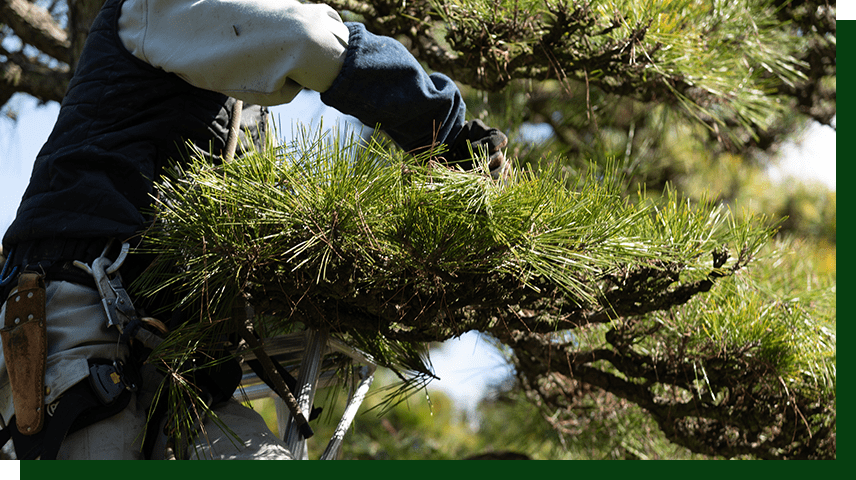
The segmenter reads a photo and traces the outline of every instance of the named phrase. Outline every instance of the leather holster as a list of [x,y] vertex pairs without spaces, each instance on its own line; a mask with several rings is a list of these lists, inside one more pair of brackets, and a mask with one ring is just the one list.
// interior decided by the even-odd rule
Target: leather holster
[[6,302],[5,325],[0,332],[7,371],[11,387],[18,430],[25,435],[32,435],[41,431],[44,421],[45,375],[47,348],[46,331],[46,297],[44,280],[41,275],[33,273],[23,273],[20,277],[17,291],[11,294]]

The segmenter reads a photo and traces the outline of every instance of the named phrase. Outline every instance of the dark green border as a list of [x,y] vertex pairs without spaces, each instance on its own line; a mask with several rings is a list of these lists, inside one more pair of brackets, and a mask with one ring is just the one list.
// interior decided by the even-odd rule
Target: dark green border
[[150,480],[166,477],[172,480],[214,479],[219,480],[274,480],[278,479],[335,480],[403,478],[410,480],[428,479],[433,480],[468,479],[558,480],[601,477],[614,478],[618,475],[627,478],[672,478],[677,475],[701,480],[711,479],[722,480],[724,473],[731,478],[770,478],[784,474],[789,478],[811,478],[832,473],[838,469],[835,462],[811,462],[713,461],[700,462],[680,461],[625,462],[613,461],[398,461],[281,462],[245,461],[210,462],[109,462],[88,461],[84,462],[21,462],[21,480],[37,478],[90,479],[106,476],[126,480]]
[[[840,142],[836,141],[836,187],[840,183],[843,189],[839,192],[836,188],[837,201],[845,215],[844,221],[837,225],[837,237],[842,239],[841,250],[837,252],[837,261],[836,272],[841,272],[842,276],[836,280],[844,296],[835,297],[847,299],[853,291],[854,278],[847,273],[856,259],[856,254],[849,247],[849,242],[855,237],[852,233],[853,227],[848,218],[853,212],[855,190],[846,183],[856,172],[852,147],[849,142],[856,131],[853,127],[854,116],[849,114],[856,105],[856,94],[850,81],[856,81],[856,55],[851,51],[856,42],[856,19],[837,22],[837,36],[836,66],[837,80],[841,80],[843,88],[837,91],[837,99],[836,112],[843,113],[841,117],[836,116],[836,131],[841,130],[842,136],[835,137],[845,139]],[[837,431],[844,434],[837,438],[837,459],[848,460],[851,443],[848,433],[852,423],[847,404],[852,386],[847,379],[852,371],[853,350],[847,347],[852,336],[853,325],[848,321],[855,310],[852,302],[837,302],[836,307],[843,307],[841,318],[846,319],[837,328],[837,336],[842,338],[845,347],[838,363],[842,365],[843,380],[838,386],[836,397],[845,406],[844,415],[837,416]]]
[[[107,475],[120,480],[155,480],[166,477],[170,480],[275,480],[279,479],[288,480],[300,479],[313,480],[371,480],[400,477],[410,480],[448,480],[450,475],[471,480],[480,480],[486,476],[498,479],[536,480],[532,476],[544,476],[552,474],[559,478],[589,474],[604,473],[604,467],[615,467],[623,471],[631,464],[618,462],[575,462],[572,467],[570,462],[494,461],[388,461],[290,462],[240,461],[215,462],[211,461],[193,462],[132,462],[110,461],[38,462],[21,462],[21,480],[51,478],[90,480]],[[656,474],[656,467],[652,463],[650,467],[634,468],[634,474]]]

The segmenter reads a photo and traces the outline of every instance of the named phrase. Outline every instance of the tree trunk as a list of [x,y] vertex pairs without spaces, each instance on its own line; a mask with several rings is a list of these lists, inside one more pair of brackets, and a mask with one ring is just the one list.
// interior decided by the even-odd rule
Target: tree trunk
[[68,63],[71,67],[71,72],[73,73],[89,32],[89,30],[95,18],[106,0],[69,0],[69,37],[71,42]]

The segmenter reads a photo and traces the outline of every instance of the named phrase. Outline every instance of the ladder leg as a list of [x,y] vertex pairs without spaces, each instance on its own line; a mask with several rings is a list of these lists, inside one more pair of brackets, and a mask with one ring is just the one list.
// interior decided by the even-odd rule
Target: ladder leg
[[366,396],[373,380],[374,373],[377,368],[373,365],[361,367],[359,372],[361,380],[349,402],[337,427],[329,443],[321,457],[322,460],[327,460],[336,459],[342,444],[344,436],[353,421],[362,402]]
[[289,410],[285,402],[277,395],[274,393],[269,397],[273,399],[275,408],[278,432],[280,437],[285,438],[285,433],[287,430],[288,425],[292,418]]
[[[295,397],[301,410],[308,415],[311,410],[313,404],[320,372],[321,362],[327,342],[327,331],[309,330],[306,333],[306,347],[297,380],[297,391]],[[289,418],[284,440],[289,448],[297,459],[308,459],[308,453],[306,449],[306,441],[301,435],[294,419]]]

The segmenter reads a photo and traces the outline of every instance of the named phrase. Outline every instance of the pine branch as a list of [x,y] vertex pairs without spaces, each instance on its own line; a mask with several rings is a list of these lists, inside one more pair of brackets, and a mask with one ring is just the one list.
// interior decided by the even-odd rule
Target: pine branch
[[[411,49],[433,69],[449,74],[455,80],[481,90],[499,92],[515,79],[556,80],[565,84],[583,83],[585,88],[649,103],[669,105],[706,125],[723,143],[740,145],[749,141],[768,147],[781,132],[774,121],[787,115],[787,109],[796,103],[801,111],[827,124],[834,115],[834,98],[835,54],[833,9],[825,1],[793,2],[747,0],[709,6],[701,2],[660,3],[618,2],[454,0],[446,1],[419,0],[406,2],[362,2],[354,9],[374,32],[406,39]],[[356,2],[333,0],[332,5],[347,11]],[[808,40],[812,48],[799,46]]]
[[6,57],[6,61],[0,62],[0,105],[4,104],[14,93],[21,92],[27,93],[44,102],[51,101],[61,101],[65,93],[69,77],[69,71],[67,65],[49,66],[34,58],[26,56],[19,52],[10,52],[0,46],[0,55]]
[[26,0],[0,0],[0,15],[5,23],[12,28],[23,43],[34,46],[42,52],[66,64],[69,55],[70,43],[67,34],[52,17],[46,9]]
[[[159,256],[152,269],[135,286],[147,297],[170,289],[177,300],[166,309],[192,309],[191,318],[228,319],[235,299],[247,299],[266,324],[258,331],[283,332],[306,326],[325,329],[374,356],[381,365],[421,377],[430,376],[423,346],[473,330],[492,331],[499,338],[522,327],[534,332],[552,332],[678,306],[710,289],[714,278],[730,275],[746,266],[748,253],[728,264],[721,246],[735,239],[749,253],[768,235],[766,228],[727,224],[723,210],[707,204],[689,205],[674,194],[659,203],[643,198],[633,205],[617,194],[623,189],[612,168],[576,181],[571,189],[559,172],[519,173],[500,185],[481,175],[456,171],[393,151],[373,140],[367,148],[334,137],[309,136],[279,151],[253,152],[239,160],[215,166],[201,158],[159,186],[157,222],[147,235],[145,248]],[[180,348],[205,348],[192,330]],[[695,269],[709,270],[702,278],[673,285]],[[705,259],[704,252],[714,253],[714,263]]]

